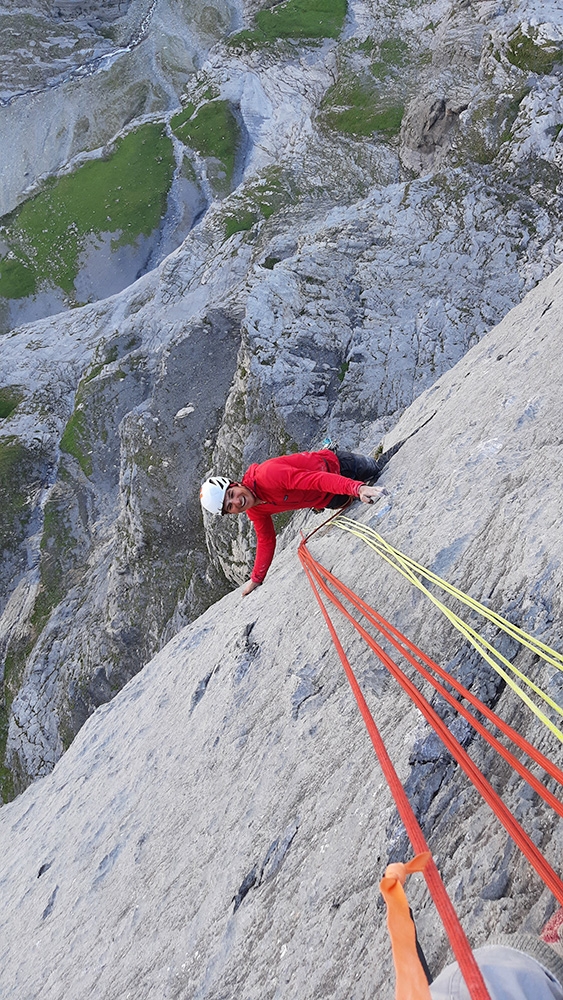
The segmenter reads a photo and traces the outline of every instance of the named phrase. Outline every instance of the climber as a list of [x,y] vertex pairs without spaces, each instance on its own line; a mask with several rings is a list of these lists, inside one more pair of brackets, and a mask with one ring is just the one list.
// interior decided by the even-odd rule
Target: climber
[[374,503],[385,491],[380,488],[367,485],[367,481],[376,479],[389,459],[400,447],[402,441],[376,459],[343,451],[324,450],[286,455],[249,466],[240,483],[223,476],[214,476],[204,482],[200,492],[201,505],[212,514],[235,514],[246,513],[254,525],[257,537],[257,550],[251,578],[245,585],[242,592],[244,597],[262,584],[273,558],[276,540],[272,514],[297,509],[338,509],[351,499],[359,499],[365,503]]

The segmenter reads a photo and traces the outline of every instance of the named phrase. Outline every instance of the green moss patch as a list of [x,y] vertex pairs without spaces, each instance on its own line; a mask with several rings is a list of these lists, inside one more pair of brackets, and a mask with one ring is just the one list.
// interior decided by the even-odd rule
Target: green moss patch
[[523,33],[519,27],[509,38],[509,42],[506,52],[506,57],[511,64],[524,71],[539,74],[548,74],[552,72],[556,64],[563,61],[563,52],[556,42],[539,42],[539,32],[536,31],[529,35]]
[[[119,347],[115,344],[109,346],[103,342],[98,348],[96,352],[96,357],[93,364],[88,370],[82,380],[82,385],[85,385],[96,378],[103,370],[107,366],[117,360],[119,352]],[[133,346],[135,346],[136,341],[133,339]]]
[[409,60],[409,49],[407,44],[400,38],[392,38],[382,41],[379,47],[379,58],[370,66],[372,74],[375,78],[382,81],[407,65]]
[[71,568],[73,563],[76,541],[69,528],[65,506],[56,501],[49,501],[45,506],[42,538],[41,542],[40,583],[31,620],[35,642],[46,623],[52,611],[62,600],[71,582]]
[[234,214],[227,217],[225,221],[225,235],[227,239],[236,233],[250,230],[255,223],[259,220],[259,216],[256,212],[249,210],[243,210],[238,214]]
[[18,386],[7,386],[0,389],[0,419],[4,419],[8,418],[24,398],[24,394]]
[[519,112],[520,106],[525,96],[529,93],[528,89],[520,92],[512,98],[502,103],[501,108],[501,113],[502,117],[499,132],[499,144],[501,145],[511,140],[513,133],[513,127]]
[[248,183],[240,194],[238,193],[229,200],[229,209],[224,218],[225,235],[227,239],[237,232],[250,230],[255,223],[261,220],[270,218],[273,214],[292,201],[299,195],[290,178],[284,175],[281,169],[276,167],[269,167],[259,176]]
[[61,450],[76,459],[85,476],[92,476],[92,435],[86,413],[86,405],[94,390],[90,383],[93,383],[102,370],[113,358],[113,353],[111,353],[101,361],[93,365],[79,384],[74,402],[74,410],[63,432],[60,445]]
[[[10,801],[15,797],[14,782],[12,772],[4,764],[0,764],[0,793],[2,804]],[[5,757],[8,733],[9,719],[9,709],[5,706],[0,704],[0,761],[3,761]]]
[[27,485],[34,475],[33,458],[23,444],[14,435],[0,441],[0,550],[17,545],[21,532],[21,525],[26,519]]
[[233,106],[228,101],[214,100],[200,106],[197,111],[191,103],[182,112],[172,117],[170,124],[176,136],[187,146],[195,150],[204,157],[217,159],[225,176],[217,180],[223,180],[226,188],[230,187],[234,171],[237,150],[240,143],[240,130]]
[[86,420],[79,401],[66,426],[61,439],[60,446],[61,450],[71,455],[77,460],[87,478],[92,474],[91,442]]
[[292,519],[294,511],[288,511],[280,513],[273,515],[273,520],[276,530],[276,534],[280,534],[288,526]]
[[173,146],[162,124],[147,124],[118,140],[105,158],[88,162],[73,173],[47,182],[43,190],[4,220],[2,235],[10,250],[0,263],[0,297],[19,298],[33,293],[41,282],[56,285],[72,297],[79,257],[88,236],[109,232],[121,232],[115,246],[133,244],[140,235],[149,236],[159,224],[166,208],[166,201],[174,170]]
[[[67,524],[66,499],[62,504],[50,501],[46,504],[41,544],[40,583],[36,596],[33,611],[24,633],[11,641],[5,655],[5,665],[0,708],[0,760],[4,760],[11,704],[21,686],[27,662],[54,608],[58,605],[75,581],[72,575],[76,541],[73,537]],[[8,801],[14,797],[14,786],[13,775],[9,768],[0,765],[0,792],[3,802]]]
[[358,136],[368,136],[378,132],[386,137],[393,137],[399,133],[404,112],[403,104],[389,104],[382,100],[376,90],[357,78],[346,78],[329,89],[323,99],[320,118],[321,122],[330,128],[343,133]]
[[36,273],[30,261],[21,249],[18,256],[11,249],[8,256],[0,260],[0,293],[3,297],[16,299],[25,297],[35,293],[37,285]]
[[506,94],[489,98],[473,111],[470,120],[464,129],[461,142],[460,154],[464,161],[468,156],[477,163],[484,165],[490,164],[495,160],[503,145],[512,139],[514,123],[518,114],[520,105],[529,90],[524,89],[511,96]]
[[341,33],[347,10],[347,0],[287,0],[269,9],[258,12],[255,17],[253,29],[240,32],[230,38],[230,44],[239,45],[258,46],[274,42],[279,39],[312,40],[327,38],[337,38]]
[[25,448],[16,437],[10,437],[0,442],[0,489],[4,498],[6,496],[15,480],[15,471],[25,454]]
[[180,130],[190,119],[194,114],[196,110],[196,106],[192,102],[188,102],[181,111],[171,117],[170,124],[172,129],[177,136]]

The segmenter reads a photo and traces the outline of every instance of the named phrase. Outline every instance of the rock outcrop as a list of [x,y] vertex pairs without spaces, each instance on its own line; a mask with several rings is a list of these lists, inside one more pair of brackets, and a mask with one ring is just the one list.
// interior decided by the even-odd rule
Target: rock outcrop
[[[52,772],[0,810],[0,848],[3,860],[0,946],[4,991],[16,1000],[38,995],[47,1000],[137,997],[212,1000],[235,996],[280,1000],[367,997],[392,1000],[393,975],[378,882],[387,863],[408,851],[397,815],[296,553],[299,524],[288,528],[267,581],[247,599],[231,592],[183,630],[110,703],[97,709]],[[563,320],[563,269],[558,269],[410,406],[386,437],[386,446],[417,431],[387,466],[383,481],[393,501],[379,517],[377,508],[353,507],[353,517],[375,526],[389,541],[550,645],[559,646],[562,613],[560,499],[563,465],[560,331]],[[378,663],[344,626],[341,633],[388,747],[412,800],[472,945],[522,930],[536,935],[555,905],[553,898]],[[465,646],[434,607],[358,540],[334,527],[315,534],[310,551],[427,651],[481,692],[503,717],[560,763],[561,745]],[[561,866],[561,822],[485,745],[464,735],[471,754],[556,870]],[[445,938],[421,878],[412,877],[408,888],[421,942],[434,974],[449,959]],[[561,702],[561,672],[539,666],[525,649],[507,651],[515,663]],[[301,518],[306,530],[319,522],[309,513]]]

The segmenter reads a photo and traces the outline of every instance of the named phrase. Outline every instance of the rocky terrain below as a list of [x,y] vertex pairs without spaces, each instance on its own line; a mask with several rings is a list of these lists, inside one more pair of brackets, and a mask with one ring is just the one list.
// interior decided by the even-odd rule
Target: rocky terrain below
[[[247,463],[287,450],[317,446],[328,433],[343,446],[374,450],[404,410],[562,260],[562,21],[557,5],[435,2],[410,5],[358,3],[282,4],[276,9],[163,1],[71,14],[43,5],[64,57],[53,48],[37,61],[19,56],[16,42],[4,52],[5,77],[14,80],[0,113],[0,142],[12,152],[3,175],[0,286],[3,304],[0,397],[0,536],[4,558],[0,586],[0,653],[2,661],[2,796],[5,801],[51,769],[94,709],[109,700],[178,631],[246,576],[252,539],[243,524],[202,524],[197,485],[210,468],[238,477]],[[60,45],[65,31],[75,48]]]

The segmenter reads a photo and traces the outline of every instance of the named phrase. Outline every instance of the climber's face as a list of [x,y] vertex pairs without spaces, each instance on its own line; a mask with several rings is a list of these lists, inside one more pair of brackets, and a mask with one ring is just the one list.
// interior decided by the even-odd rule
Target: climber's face
[[251,508],[258,502],[257,499],[250,489],[238,483],[231,483],[227,489],[223,503],[222,514],[239,514]]

